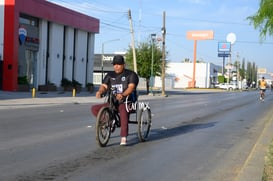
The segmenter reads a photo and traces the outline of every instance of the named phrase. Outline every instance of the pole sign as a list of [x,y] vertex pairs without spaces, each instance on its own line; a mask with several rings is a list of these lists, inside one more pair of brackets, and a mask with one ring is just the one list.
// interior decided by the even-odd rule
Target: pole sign
[[193,69],[193,73],[192,80],[193,81],[189,82],[189,87],[195,87],[196,83],[195,77],[196,63],[196,58],[197,44],[197,40],[210,40],[214,39],[214,32],[211,30],[203,30],[201,31],[188,31],[186,37],[187,35],[187,39],[192,40],[194,40],[194,54]]
[[232,54],[230,54],[231,50],[231,43],[229,42],[218,42],[218,57],[228,57]]

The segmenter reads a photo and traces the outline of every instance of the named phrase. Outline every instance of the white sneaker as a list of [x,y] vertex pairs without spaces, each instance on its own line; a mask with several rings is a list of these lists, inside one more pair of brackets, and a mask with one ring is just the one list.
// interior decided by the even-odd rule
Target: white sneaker
[[126,137],[121,137],[121,140],[120,145],[124,146],[128,143],[126,143],[126,140],[127,142]]

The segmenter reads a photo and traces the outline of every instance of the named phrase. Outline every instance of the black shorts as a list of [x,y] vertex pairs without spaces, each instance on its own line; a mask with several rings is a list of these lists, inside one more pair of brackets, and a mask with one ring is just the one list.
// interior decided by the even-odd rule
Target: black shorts
[[267,90],[265,89],[259,89],[263,92],[265,92]]

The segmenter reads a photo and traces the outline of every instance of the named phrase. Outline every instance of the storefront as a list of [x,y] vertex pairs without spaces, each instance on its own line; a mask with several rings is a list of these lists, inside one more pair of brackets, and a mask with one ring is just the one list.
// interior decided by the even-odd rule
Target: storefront
[[25,81],[30,87],[38,88],[39,85],[54,84],[60,88],[62,79],[75,80],[85,86],[88,82],[93,83],[93,77],[94,51],[95,34],[99,33],[99,20],[97,19],[42,0],[0,0],[0,68],[1,72],[0,79],[0,89],[7,91],[18,91],[19,84]]

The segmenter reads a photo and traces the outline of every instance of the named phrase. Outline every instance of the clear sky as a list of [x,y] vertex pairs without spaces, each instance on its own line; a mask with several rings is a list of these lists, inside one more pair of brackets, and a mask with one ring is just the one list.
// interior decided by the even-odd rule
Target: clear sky
[[166,50],[168,53],[167,59],[172,62],[180,62],[186,58],[193,60],[193,41],[186,38],[187,31],[194,30],[212,30],[214,33],[214,40],[203,40],[197,42],[197,60],[201,60],[213,63],[221,66],[224,58],[218,57],[218,42],[226,41],[226,37],[230,33],[236,34],[236,40],[232,47],[232,55],[231,62],[244,59],[248,62],[255,62],[259,68],[264,68],[273,73],[273,37],[268,37],[261,43],[259,35],[259,31],[254,29],[245,18],[253,14],[258,11],[260,0],[231,0],[227,1],[213,0],[130,0],[106,0],[102,1],[98,0],[48,0],[50,1],[96,18],[100,20],[100,33],[96,35],[95,53],[102,53],[102,43],[104,43],[104,53],[110,53],[128,50],[131,40],[130,26],[128,18],[128,10],[131,10],[132,15],[135,43],[150,41],[150,35],[154,33],[161,37],[161,29],[163,25],[163,13],[165,10],[166,16]]

